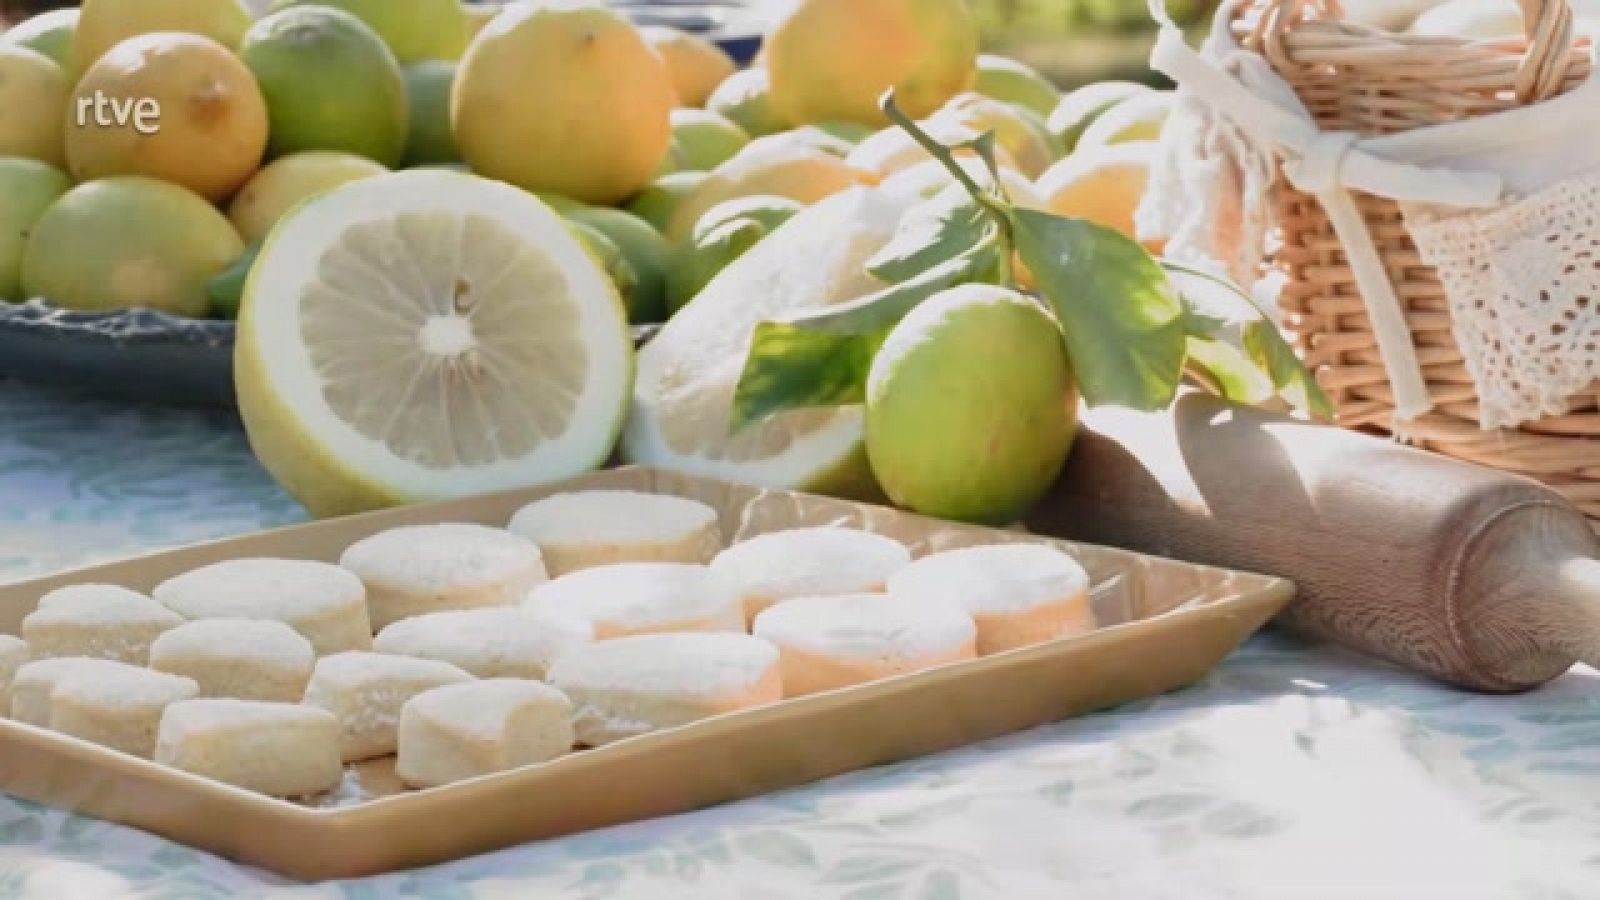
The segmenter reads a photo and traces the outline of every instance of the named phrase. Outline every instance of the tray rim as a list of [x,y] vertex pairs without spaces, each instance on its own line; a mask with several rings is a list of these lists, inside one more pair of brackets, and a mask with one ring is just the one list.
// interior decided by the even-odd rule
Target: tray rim
[[[578,774],[722,738],[748,735],[774,723],[821,712],[884,702],[1014,669],[1063,663],[1068,657],[1112,649],[1117,645],[1160,639],[1160,634],[1208,622],[1213,630],[1232,626],[1240,635],[1199,669],[1200,676],[1216,667],[1240,643],[1283,608],[1294,595],[1293,583],[1280,577],[1189,562],[1042,535],[1017,535],[993,529],[981,529],[1065,547],[1108,551],[1136,562],[1148,560],[1239,580],[1235,592],[1204,602],[1191,602],[1155,614],[1049,642],[711,718],[639,736],[544,763],[480,777],[437,788],[382,797],[347,806],[313,807],[252,792],[40,728],[0,718],[0,744],[57,757],[56,764],[91,768],[107,777],[134,781],[141,792],[156,791],[179,802],[225,805],[241,816],[272,827],[298,829],[299,840],[311,849],[310,858],[290,865],[273,851],[247,857],[169,835],[172,826],[130,821],[132,813],[102,814],[106,804],[89,799],[43,799],[44,805],[119,822],[174,841],[267,868],[295,878],[346,877],[392,870],[381,864],[346,863],[325,857],[341,839],[360,838],[392,819],[405,817],[436,802],[460,806],[482,797],[518,794],[567,772]],[[146,552],[0,584],[0,592],[47,591],[52,585],[94,579],[96,575],[172,555],[220,548],[240,540],[315,533],[336,521],[341,527],[392,526],[397,513],[418,520],[447,521],[450,510],[494,498],[518,499],[530,492],[603,487],[606,479],[668,474],[681,481],[715,487],[741,487],[727,482],[646,467],[631,466],[588,473],[556,483],[285,526]],[[42,789],[16,791],[17,778],[7,776],[0,790],[33,799]],[[934,519],[894,510],[894,514],[918,523],[940,523]],[[1148,696],[1193,683],[1190,679],[1139,696]],[[785,497],[814,497],[792,491],[767,491]],[[811,783],[819,779],[805,776],[790,784]],[[824,498],[851,507],[874,507]],[[329,846],[318,854],[315,846],[324,840]],[[580,833],[600,825],[590,825],[567,833]],[[740,796],[758,796],[777,787]],[[1103,589],[1115,576],[1096,585]]]

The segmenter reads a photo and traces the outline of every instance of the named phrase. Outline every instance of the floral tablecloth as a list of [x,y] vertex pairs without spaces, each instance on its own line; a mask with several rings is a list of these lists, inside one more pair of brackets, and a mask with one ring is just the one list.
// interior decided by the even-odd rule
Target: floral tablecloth
[[[711,810],[507,850],[431,869],[342,884],[302,886],[140,833],[0,795],[0,898],[109,900],[117,897],[231,898],[686,898],[952,900],[959,898],[1273,898],[1513,898],[1577,900],[1600,897],[1600,678],[1584,668],[1527,697],[1478,697],[1454,692],[1338,651],[1268,634],[1254,639],[1203,683],[1186,691],[953,752]],[[295,521],[303,515],[255,465],[237,425],[225,415],[119,407],[0,382],[0,579],[8,580],[106,557]]]

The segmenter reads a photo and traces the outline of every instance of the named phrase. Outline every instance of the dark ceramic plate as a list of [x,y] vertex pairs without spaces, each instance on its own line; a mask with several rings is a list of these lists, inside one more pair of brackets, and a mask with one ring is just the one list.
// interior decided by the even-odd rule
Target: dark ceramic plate
[[[105,398],[174,406],[231,408],[234,404],[232,365],[235,325],[232,321],[188,319],[148,310],[90,313],[64,311],[37,300],[24,304],[0,304],[0,377],[75,390]],[[659,325],[639,325],[632,328],[636,344],[641,345],[657,332]]]

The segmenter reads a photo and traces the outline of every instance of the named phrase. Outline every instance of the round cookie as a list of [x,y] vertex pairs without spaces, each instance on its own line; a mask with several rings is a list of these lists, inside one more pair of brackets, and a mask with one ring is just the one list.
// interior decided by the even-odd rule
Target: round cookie
[[627,562],[660,562],[707,563],[723,545],[716,511],[703,503],[671,495],[615,490],[598,490],[556,494],[524,506],[511,518],[509,529],[539,545],[552,578],[585,568]]
[[597,641],[630,635],[695,631],[745,631],[744,616],[737,597],[714,579],[709,569],[702,565],[682,563],[628,563],[585,569],[565,575],[535,589],[523,604],[529,612],[581,620],[590,623]]
[[168,705],[198,696],[198,685],[191,679],[144,669],[134,669],[126,672],[104,672],[70,675],[56,681],[51,693],[49,726],[52,730],[143,758],[152,757],[162,716]]
[[28,645],[22,639],[11,635],[0,634],[0,713],[9,713],[11,706],[11,685],[17,671],[30,660]]
[[325,792],[337,786],[345,774],[339,752],[340,725],[334,715],[320,708],[298,704],[265,703],[223,698],[201,698],[178,702],[167,707],[160,723],[154,757],[156,762],[253,791],[277,797],[299,797]]
[[774,604],[791,598],[852,594],[881,591],[892,574],[912,561],[908,548],[891,538],[857,529],[838,527],[814,527],[771,532],[753,537],[723,550],[711,563],[713,573],[740,596],[748,620],[752,622],[764,610]]
[[147,596],[118,586],[99,584],[83,584],[65,587],[46,594],[40,601],[38,607],[22,621],[21,634],[28,644],[32,658],[87,657],[110,659],[135,665],[145,665],[151,644],[160,634],[182,623],[184,618]]
[[379,653],[431,659],[449,663],[479,678],[543,679],[554,659],[572,647],[593,641],[595,631],[589,621],[557,615],[536,613],[519,608],[495,608],[441,612],[409,618],[389,625],[374,638],[374,650]]
[[155,599],[187,619],[228,618],[269,619],[284,622],[309,640],[318,656],[370,648],[372,634],[363,585],[355,575],[339,566],[313,561],[256,558],[225,561],[199,568],[161,583],[152,593]]
[[435,688],[411,698],[401,710],[396,774],[412,788],[433,787],[555,759],[571,751],[574,741],[571,701],[560,690],[533,680],[497,678]]
[[564,692],[573,702],[575,734],[582,745],[599,746],[660,729],[681,726],[707,717],[776,702],[783,697],[778,650],[767,642],[744,634],[708,633],[677,633],[634,636],[590,644],[567,653],[550,669],[549,682]]
[[1089,576],[1080,564],[1067,553],[1042,544],[1016,543],[968,547],[932,554],[916,561],[889,578],[889,593],[926,601],[951,602],[966,609],[974,618],[977,629],[977,653],[984,655],[1034,644],[1090,630],[1094,625],[1089,593]]
[[754,634],[780,648],[785,696],[794,697],[841,688],[975,657],[976,628],[971,616],[955,605],[880,594],[862,594],[790,599],[768,609],[755,619]]
[[52,696],[55,686],[63,679],[82,676],[135,677],[142,672],[141,668],[112,660],[83,657],[61,657],[29,662],[18,668],[11,682],[10,717],[14,720],[39,727],[48,727],[52,717]]
[[534,585],[548,580],[540,549],[532,542],[509,532],[469,523],[443,523],[398,528],[376,534],[351,545],[340,558],[340,565],[356,574],[365,585],[372,628],[380,630],[396,621],[433,612],[516,605]]
[[339,748],[343,762],[354,762],[396,753],[399,714],[405,703],[418,694],[434,688],[473,680],[471,675],[455,666],[434,660],[366,652],[347,652],[319,659],[306,688],[303,704],[328,710],[340,723]]
[[188,622],[161,635],[151,646],[149,666],[153,669],[194,679],[202,697],[223,697],[266,702],[298,702],[302,697],[316,660],[310,641],[284,623],[272,620],[242,619],[203,619]]

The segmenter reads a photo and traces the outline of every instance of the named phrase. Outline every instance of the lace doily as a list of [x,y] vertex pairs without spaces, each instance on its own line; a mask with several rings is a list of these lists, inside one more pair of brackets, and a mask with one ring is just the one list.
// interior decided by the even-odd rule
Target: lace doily
[[1405,206],[1407,225],[1424,261],[1435,267],[1449,297],[1454,333],[1480,398],[1480,423],[1484,429],[1510,428],[1538,418],[1567,413],[1570,399],[1600,379],[1600,172],[1560,183],[1514,203],[1486,212],[1462,212],[1415,205]]

